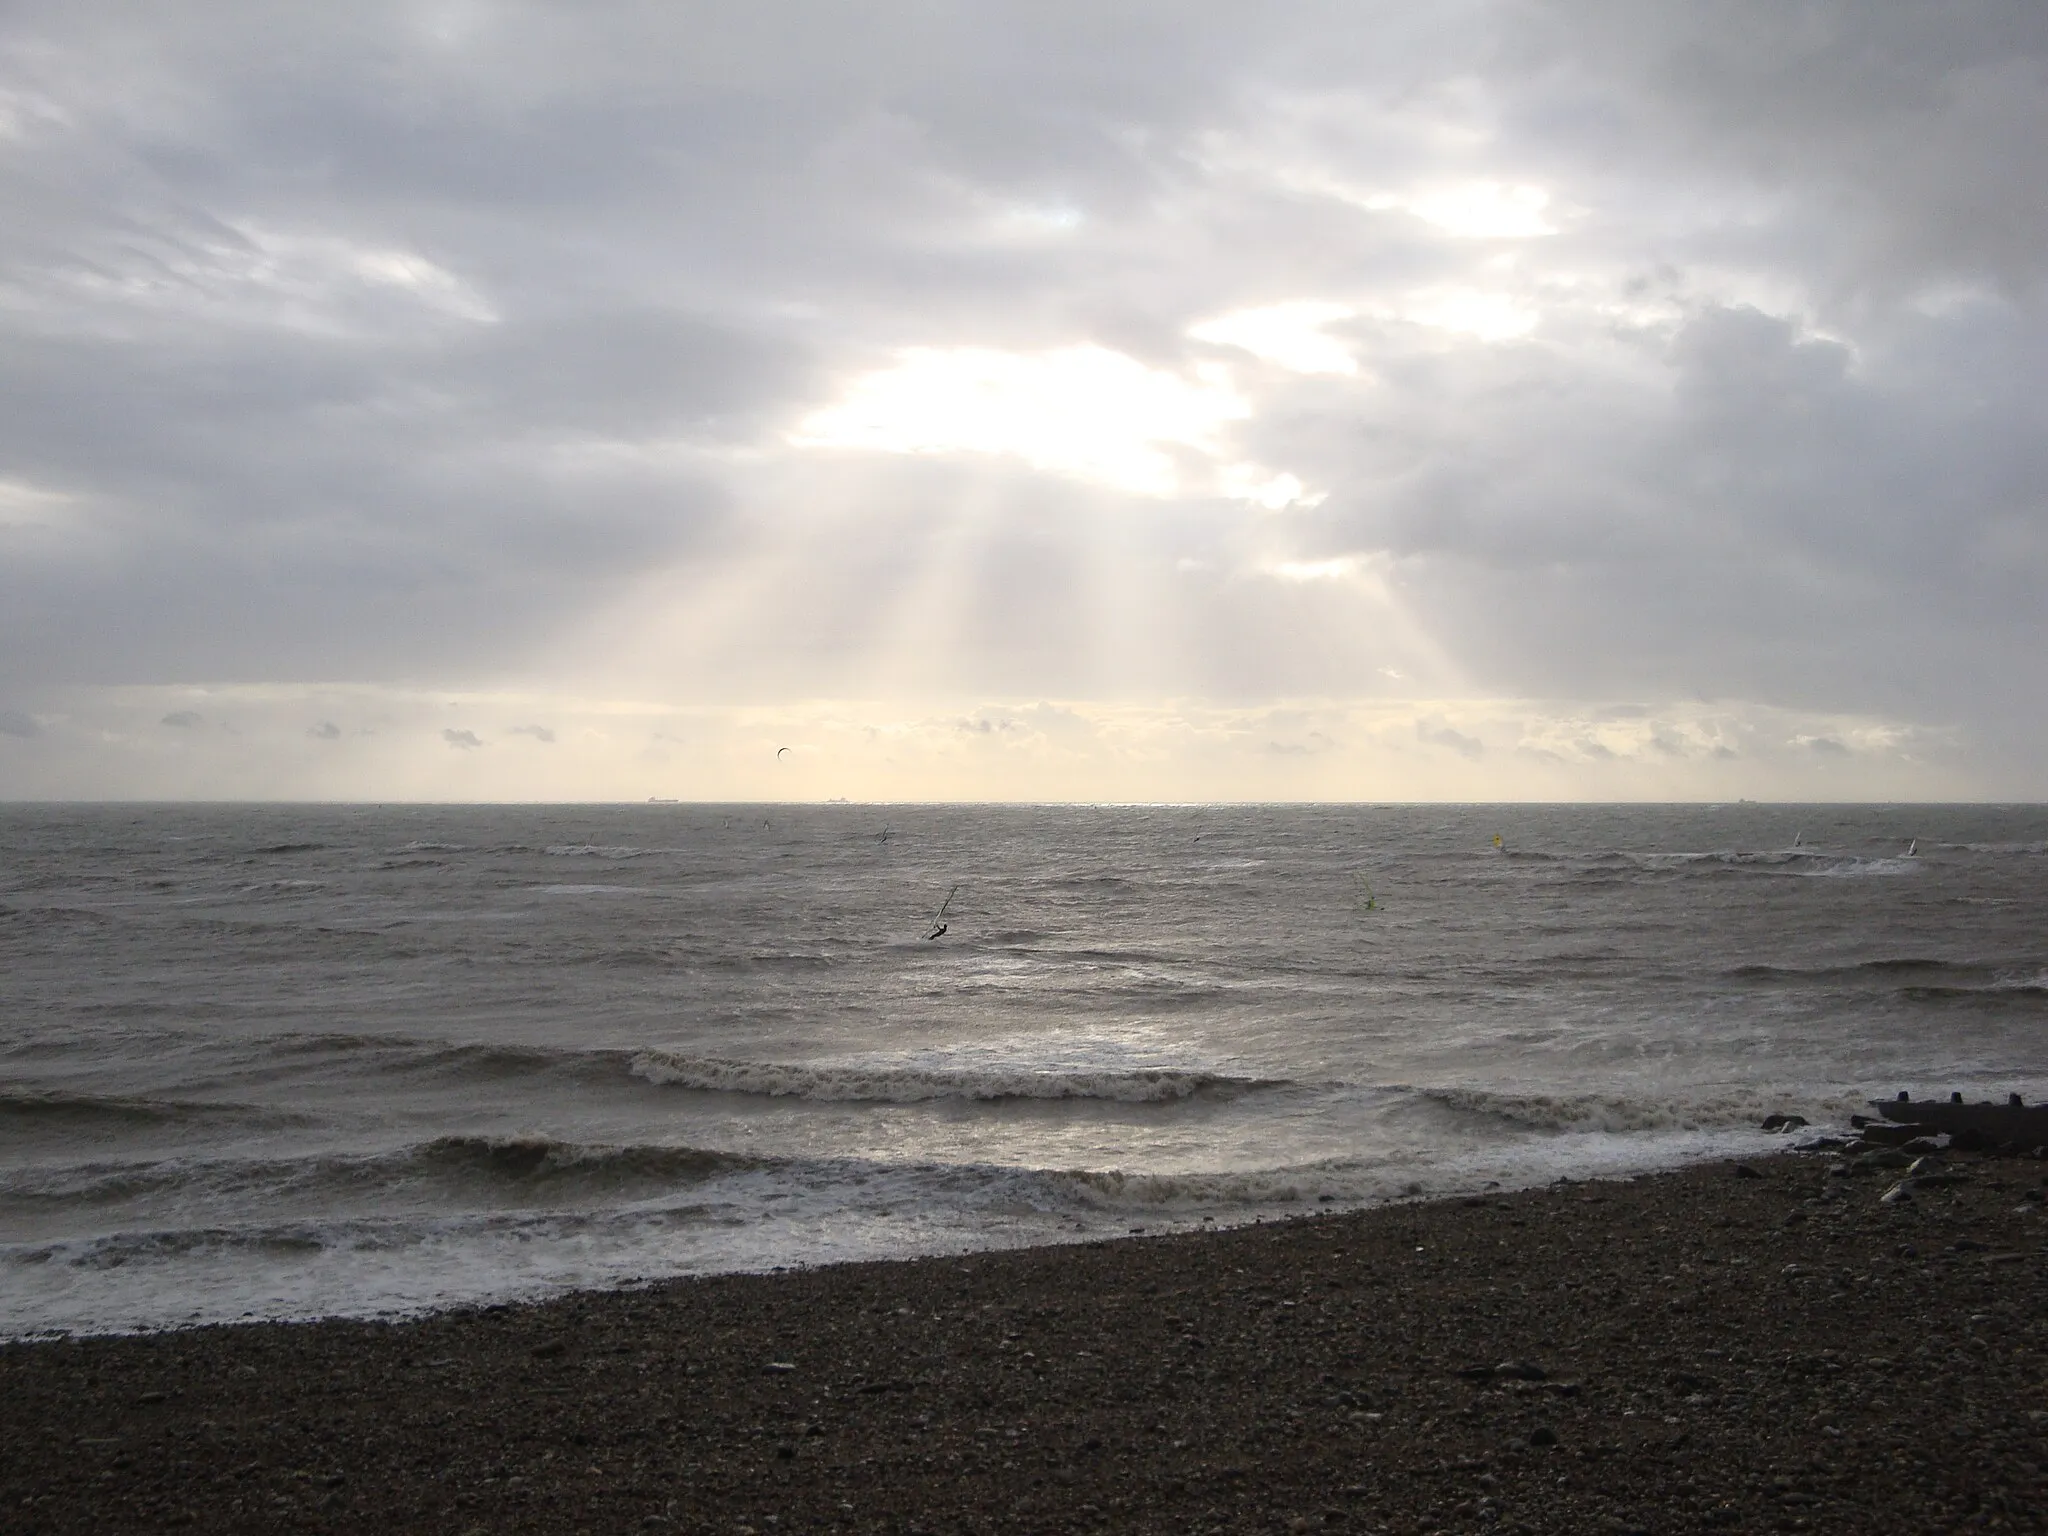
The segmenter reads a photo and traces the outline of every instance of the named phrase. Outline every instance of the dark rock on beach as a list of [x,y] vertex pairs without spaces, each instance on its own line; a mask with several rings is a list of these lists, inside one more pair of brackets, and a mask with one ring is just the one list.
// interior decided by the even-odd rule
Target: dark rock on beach
[[2048,1246],[2039,1163],[1954,1159],[1888,1206],[1872,1181],[1829,1178],[1827,1160],[1786,1156],[1672,1174],[1065,1248],[688,1281],[398,1322],[236,1326],[145,1337],[28,1343],[0,1348],[0,1526],[9,1531],[880,1531],[1839,1532],[2040,1531],[2048,1521]]

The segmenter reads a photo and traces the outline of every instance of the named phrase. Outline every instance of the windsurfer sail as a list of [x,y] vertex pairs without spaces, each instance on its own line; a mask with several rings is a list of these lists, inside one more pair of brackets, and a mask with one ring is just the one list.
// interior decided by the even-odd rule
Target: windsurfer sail
[[924,936],[927,941],[936,939],[947,933],[949,926],[945,919],[952,900],[960,887],[956,883],[933,916],[931,931]]

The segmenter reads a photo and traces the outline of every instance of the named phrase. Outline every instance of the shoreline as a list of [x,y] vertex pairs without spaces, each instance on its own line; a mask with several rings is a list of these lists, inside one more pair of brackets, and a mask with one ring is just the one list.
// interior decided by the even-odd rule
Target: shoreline
[[2048,1204],[2038,1161],[1964,1158],[1965,1180],[1886,1206],[1876,1177],[1835,1177],[1833,1159],[1785,1154],[1636,1176],[1409,1202],[1212,1230],[676,1280],[386,1321],[263,1322],[0,1345],[0,1505],[14,1530],[842,1530],[1594,1531],[2039,1529],[2048,1496]]

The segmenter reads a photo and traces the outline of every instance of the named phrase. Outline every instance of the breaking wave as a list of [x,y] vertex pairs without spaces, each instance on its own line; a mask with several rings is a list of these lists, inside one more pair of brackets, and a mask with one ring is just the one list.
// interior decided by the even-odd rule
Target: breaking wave
[[1768,1113],[1794,1110],[1815,1119],[1842,1114],[1847,1106],[1834,1102],[1809,1104],[1792,1102],[1784,1092],[1738,1091],[1688,1100],[1637,1098],[1624,1095],[1586,1094],[1512,1094],[1463,1086],[1420,1089],[1421,1099],[1458,1113],[1480,1116],[1528,1131],[1554,1133],[1602,1133],[1619,1134],[1752,1128]]
[[690,1146],[585,1144],[544,1137],[446,1136],[378,1153],[322,1153],[305,1156],[202,1159],[170,1158],[146,1162],[100,1163],[53,1169],[29,1168],[0,1180],[0,1204],[43,1209],[93,1207],[173,1197],[187,1207],[240,1206],[250,1200],[330,1203],[408,1195],[437,1203],[515,1205],[602,1201],[666,1192],[724,1175],[772,1165],[773,1161]]

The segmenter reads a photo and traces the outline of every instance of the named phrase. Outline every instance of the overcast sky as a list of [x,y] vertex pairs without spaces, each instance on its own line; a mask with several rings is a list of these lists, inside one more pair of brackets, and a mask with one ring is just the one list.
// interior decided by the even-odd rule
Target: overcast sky
[[2048,5],[1981,3],[1051,3],[110,5],[16,2],[0,13],[0,796],[424,798],[2048,798]]

